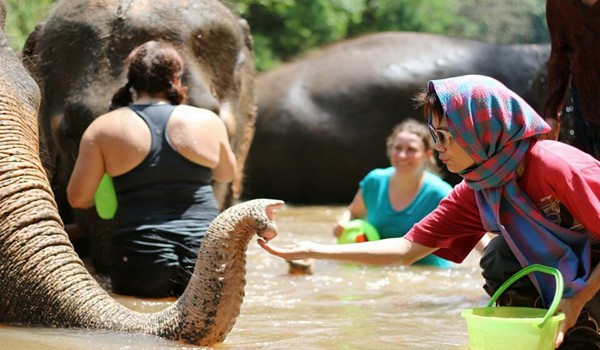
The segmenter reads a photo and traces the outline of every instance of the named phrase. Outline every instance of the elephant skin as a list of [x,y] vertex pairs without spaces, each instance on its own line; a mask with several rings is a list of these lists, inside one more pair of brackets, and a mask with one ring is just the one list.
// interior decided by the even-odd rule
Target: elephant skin
[[[274,70],[258,75],[256,82],[258,101],[258,114],[254,141],[248,158],[243,196],[247,198],[266,197],[277,197],[293,203],[316,204],[349,203],[358,189],[358,182],[373,168],[389,166],[385,142],[394,125],[409,117],[422,119],[422,111],[415,108],[412,97],[426,86],[428,80],[468,74],[481,74],[496,78],[527,100],[537,106],[536,97],[530,91],[534,78],[549,57],[550,45],[498,45],[423,33],[388,32],[369,35],[331,45],[294,62],[285,64]],[[452,183],[459,181],[456,176],[448,179]]]
[[245,254],[249,241],[254,234],[268,241],[276,236],[274,221],[276,210],[283,205],[283,201],[259,199],[233,206],[221,213],[211,224],[202,245],[192,278],[183,295],[169,307],[159,313],[138,313],[125,307],[110,296],[87,271],[73,248],[63,227],[49,182],[39,156],[37,115],[40,97],[40,90],[10,47],[4,33],[0,31],[0,169],[0,274],[0,323],[57,327],[73,327],[148,334],[203,346],[222,342],[233,327],[243,301],[245,281]]
[[[16,142],[3,131],[0,135],[3,155],[0,161],[1,190],[6,193],[0,213],[4,219],[0,223],[0,248],[3,253],[0,257],[0,323],[54,327],[72,327],[154,335],[177,341],[204,346],[223,342],[235,324],[244,297],[245,277],[245,252],[251,237],[255,234],[266,240],[274,238],[277,233],[273,222],[276,210],[284,204],[280,200],[257,199],[232,206],[219,215],[212,223],[203,242],[191,281],[182,296],[164,311],[153,314],[135,312],[123,306],[104,291],[87,271],[70,244],[68,237],[62,228],[48,182],[44,177],[39,158],[33,153],[34,131],[29,128],[28,139],[32,145],[7,150],[22,151],[17,165],[13,156],[5,156],[5,141]],[[29,110],[26,119],[35,125],[33,110]],[[15,186],[15,181],[23,183],[28,186]],[[12,131],[23,131],[24,125],[18,130],[14,126]],[[20,106],[12,105],[9,109],[16,110]]]
[[68,223],[76,220],[92,241],[90,251],[94,267],[100,272],[107,270],[108,245],[106,241],[111,224],[99,219],[94,210],[72,213],[66,199],[66,187],[76,159],[81,135],[93,119],[107,112],[112,95],[127,82],[123,62],[133,48],[149,40],[171,41],[180,51],[187,62],[183,82],[189,89],[189,104],[215,111],[227,125],[233,150],[237,158],[237,172],[231,184],[214,183],[215,194],[222,210],[240,198],[245,161],[253,138],[256,113],[252,40],[247,23],[217,0],[64,0],[57,3],[47,17],[29,36],[23,49],[22,60],[40,86],[42,97],[40,112],[40,123],[44,164],[50,178],[63,220]]

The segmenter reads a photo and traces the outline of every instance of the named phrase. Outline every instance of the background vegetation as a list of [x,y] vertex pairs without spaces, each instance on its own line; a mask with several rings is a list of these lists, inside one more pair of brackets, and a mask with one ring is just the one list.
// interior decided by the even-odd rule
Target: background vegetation
[[[281,62],[289,60],[324,44],[363,34],[384,31],[415,31],[437,33],[495,43],[532,43],[549,42],[545,18],[545,0],[335,0],[226,0],[230,7],[249,22],[254,37],[257,70],[262,71],[273,68]],[[20,51],[27,36],[39,21],[45,17],[55,0],[8,0],[9,13],[6,28],[7,34],[13,48]]]
[[28,35],[45,16],[48,12],[55,0],[7,0],[8,9],[8,13],[5,27],[5,31],[13,49],[17,51],[21,49]]
[[240,15],[248,20],[254,37],[257,70],[269,70],[280,62],[291,59],[309,50],[324,44],[363,34],[384,31],[414,31],[436,33],[495,43],[537,43],[549,41],[545,18],[545,0],[340,0],[229,0],[233,7]]

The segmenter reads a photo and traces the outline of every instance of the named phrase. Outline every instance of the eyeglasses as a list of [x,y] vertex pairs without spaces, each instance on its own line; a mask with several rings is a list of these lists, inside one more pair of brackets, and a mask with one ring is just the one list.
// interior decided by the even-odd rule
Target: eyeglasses
[[442,145],[443,150],[447,150],[450,146],[450,140],[452,137],[451,133],[449,131],[440,129],[435,129],[432,125],[430,122],[428,125],[432,138],[434,142],[434,148],[438,141],[439,140],[441,147]]

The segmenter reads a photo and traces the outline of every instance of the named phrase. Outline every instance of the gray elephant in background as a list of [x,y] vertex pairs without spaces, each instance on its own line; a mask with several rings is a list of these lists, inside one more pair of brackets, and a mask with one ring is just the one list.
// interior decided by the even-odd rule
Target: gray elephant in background
[[[543,97],[532,92],[533,81],[549,57],[550,45],[498,45],[423,33],[387,32],[369,35],[337,43],[268,72],[260,74],[257,79],[258,113],[255,136],[247,164],[244,197],[276,196],[289,202],[311,204],[349,203],[357,189],[359,180],[375,167],[388,167],[385,142],[394,125],[409,117],[422,119],[422,111],[415,108],[412,98],[429,80],[469,74],[487,75],[496,78],[536,107],[540,105]],[[452,183],[458,183],[458,177],[446,178]]]
[[228,128],[232,148],[237,158],[237,172],[231,184],[215,183],[213,187],[222,210],[240,198],[245,161],[253,138],[256,113],[252,40],[247,23],[238,17],[227,7],[217,0],[62,0],[57,3],[43,22],[29,36],[23,49],[23,61],[40,85],[42,96],[40,119],[42,147],[46,152],[45,164],[64,222],[77,222],[92,241],[90,252],[94,266],[100,272],[107,270],[108,245],[106,241],[110,223],[100,220],[94,210],[78,211],[74,216],[66,200],[66,186],[73,168],[82,134],[93,119],[107,112],[113,94],[127,82],[123,62],[133,48],[149,40],[167,41],[173,43],[187,61],[182,83],[189,88],[189,104],[214,111],[219,115]]

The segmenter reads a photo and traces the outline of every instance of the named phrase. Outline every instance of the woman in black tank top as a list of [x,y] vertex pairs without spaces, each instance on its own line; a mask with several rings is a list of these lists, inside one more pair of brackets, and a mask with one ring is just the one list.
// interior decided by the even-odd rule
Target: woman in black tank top
[[219,212],[210,181],[230,182],[234,176],[236,160],[228,140],[226,127],[217,115],[210,111],[186,105],[187,89],[181,83],[184,66],[182,57],[173,46],[167,43],[150,41],[134,49],[125,62],[128,67],[127,83],[115,93],[111,103],[111,111],[95,119],[83,134],[78,157],[67,190],[69,202],[73,208],[91,208],[94,204],[94,195],[102,177],[106,172],[113,179],[118,205],[112,224],[109,274],[114,293],[148,297],[176,296],[182,293],[190,278],[204,233]]

